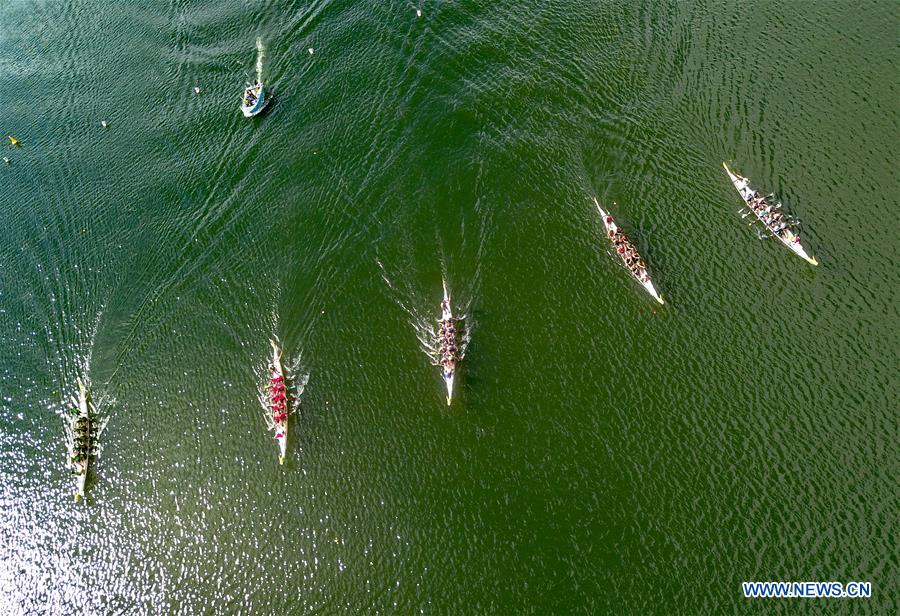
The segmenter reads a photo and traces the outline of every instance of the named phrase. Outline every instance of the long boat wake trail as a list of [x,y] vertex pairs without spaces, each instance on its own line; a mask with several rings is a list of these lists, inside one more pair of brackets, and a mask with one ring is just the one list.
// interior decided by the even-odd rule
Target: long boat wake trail
[[263,64],[265,56],[265,47],[261,38],[262,37],[257,37],[256,42],[257,55],[256,66],[256,80],[258,83],[262,83]]
[[257,116],[265,109],[271,96],[267,89],[262,79],[265,50],[262,40],[259,36],[256,41],[257,54],[256,67],[256,76],[254,82],[246,84],[243,91],[240,108],[242,113],[245,117],[250,118]]

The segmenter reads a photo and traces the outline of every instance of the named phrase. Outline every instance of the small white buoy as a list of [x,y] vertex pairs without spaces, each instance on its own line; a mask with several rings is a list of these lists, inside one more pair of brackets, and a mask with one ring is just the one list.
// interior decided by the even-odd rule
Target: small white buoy
[[102,127],[106,128],[108,125],[107,121],[103,120],[100,121]]
[[193,89],[193,90],[195,94],[199,94],[200,92],[201,91],[199,86],[195,86]]
[[420,9],[416,9],[416,13],[418,18],[421,18],[422,16],[422,10]]
[[312,55],[314,54],[314,50],[311,46],[308,50],[309,54]]

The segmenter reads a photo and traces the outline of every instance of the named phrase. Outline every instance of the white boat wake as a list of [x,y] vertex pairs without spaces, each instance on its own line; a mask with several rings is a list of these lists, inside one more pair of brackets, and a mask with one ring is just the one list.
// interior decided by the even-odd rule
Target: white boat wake
[[259,84],[263,82],[262,76],[263,70],[263,64],[265,56],[265,47],[261,38],[262,37],[258,37],[256,41],[257,54],[256,67],[256,80]]

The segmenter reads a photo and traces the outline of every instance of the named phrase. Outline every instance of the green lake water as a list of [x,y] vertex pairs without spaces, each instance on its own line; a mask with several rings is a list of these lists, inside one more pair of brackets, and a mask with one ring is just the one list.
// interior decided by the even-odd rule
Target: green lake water
[[[533,614],[896,613],[900,607],[898,578],[898,224],[898,4],[889,2],[725,1],[423,2],[382,2],[5,0],[0,6],[0,131],[21,141],[0,150],[0,273],[0,612],[14,614]],[[73,503],[62,417],[80,377],[88,381],[105,425],[85,502]],[[822,264],[813,268],[747,223],[721,161],[778,197],[802,223],[803,242]],[[309,379],[291,428],[287,463],[280,467],[259,398],[272,336],[282,340],[295,380]],[[439,312],[443,276],[465,321],[467,345],[451,407],[422,343]],[[747,600],[740,581],[872,581],[869,600]],[[667,305],[658,306],[610,255],[592,197],[606,205],[639,246]],[[263,45],[262,75],[274,98],[263,116],[247,120],[238,111],[241,88],[256,72],[258,38]]]

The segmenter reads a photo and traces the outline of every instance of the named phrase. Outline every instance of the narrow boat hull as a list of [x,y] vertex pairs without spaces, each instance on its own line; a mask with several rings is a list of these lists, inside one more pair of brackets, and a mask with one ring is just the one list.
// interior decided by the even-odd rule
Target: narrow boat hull
[[[799,242],[795,242],[789,238],[785,238],[772,230],[752,208],[750,208],[751,212],[763,225],[769,233],[777,239],[795,254],[802,258],[813,266],[818,265],[818,261],[814,256],[810,256]],[[724,161],[722,164],[733,185],[740,195],[745,205],[749,204],[749,198],[753,195],[754,191],[750,188],[748,179],[739,176],[735,174],[730,170]],[[796,237],[791,233],[791,238]]]
[[[632,277],[641,284],[642,287],[661,305],[665,303],[663,299],[654,286],[648,274],[646,280],[642,280],[633,273],[629,267],[629,272]],[[600,206],[599,202],[595,197],[594,201],[599,212],[608,238],[609,238],[609,232],[619,230],[611,216]]]
[[[87,434],[88,438],[87,449],[88,453],[83,462],[71,462],[75,476],[75,488],[74,499],[77,501],[84,498],[87,475],[91,456],[90,452],[91,448],[90,404],[88,398],[88,392],[86,386],[79,380],[79,384],[78,404],[79,412],[72,420],[71,428],[72,434],[72,438],[75,439],[77,434],[76,425],[83,418],[88,421]],[[75,447],[74,441],[72,447],[74,453]]]
[[[443,281],[443,286],[444,296],[441,305],[441,322],[446,322],[453,323],[455,320],[453,316],[449,292],[447,288],[446,281]],[[454,358],[454,369],[447,374],[442,371],[442,377],[445,383],[447,390],[447,405],[450,406],[452,402],[453,388],[454,384],[456,363],[458,362],[458,353]],[[452,342],[456,343],[455,335]]]

